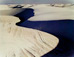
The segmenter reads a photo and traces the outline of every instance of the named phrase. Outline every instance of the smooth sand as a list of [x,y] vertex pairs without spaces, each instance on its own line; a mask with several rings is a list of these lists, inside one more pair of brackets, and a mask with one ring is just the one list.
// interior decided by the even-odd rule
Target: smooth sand
[[44,5],[46,4],[42,4],[40,5],[36,5],[35,7],[35,5],[32,7],[30,8],[33,8],[35,11],[34,10],[35,16],[29,19],[31,21],[42,21],[55,20],[66,20],[67,19],[74,20],[74,4],[73,6],[69,6],[65,5],[65,7],[60,6],[62,5],[56,7],[56,5],[52,7],[51,5],[46,5],[48,4]]
[[[0,5],[0,15],[11,15],[12,16],[12,15],[15,15],[21,12],[21,11],[26,10],[24,8],[11,8],[14,7],[14,6],[10,6],[10,5]],[[15,5],[15,6],[17,6]]]
[[[8,15],[13,15],[18,12],[15,11],[15,13],[8,11],[7,11],[6,15],[2,15],[1,14],[2,11],[1,10],[4,10],[3,13],[5,14],[6,10],[11,10],[11,8],[10,8],[6,5],[0,5],[0,9],[2,7],[4,7],[0,10],[0,29],[1,27],[0,32],[0,36],[1,34],[0,39],[1,39],[0,42],[1,47],[0,48],[1,53],[0,51],[0,57],[6,57],[4,56],[11,57],[35,57],[33,56],[38,57],[40,57],[48,52],[49,52],[54,49],[57,45],[59,41],[58,38],[57,38],[54,36],[45,32],[43,32],[41,31],[28,28],[20,27],[15,25],[15,23],[20,21],[17,17],[11,16],[5,16]],[[56,20],[60,20],[67,19],[74,20],[74,15],[73,17],[74,13],[74,6],[68,7],[60,7],[54,6],[52,7],[51,5],[47,4],[35,5],[36,4],[32,5],[28,5],[26,6],[25,4],[23,8],[33,8],[34,10],[35,16],[32,17],[27,20],[32,21],[41,21]],[[14,5],[11,7],[15,6],[17,5]]]
[[17,17],[11,16],[1,16],[0,19],[0,57],[40,57],[45,54],[49,52],[54,49],[57,45],[59,41],[58,38],[52,35],[45,32],[43,32],[41,31],[28,28],[16,26],[15,23],[20,21]]

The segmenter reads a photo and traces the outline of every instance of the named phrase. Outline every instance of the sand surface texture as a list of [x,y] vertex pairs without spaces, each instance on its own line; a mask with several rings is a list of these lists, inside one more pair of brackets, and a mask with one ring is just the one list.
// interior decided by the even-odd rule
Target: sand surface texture
[[45,32],[44,32],[37,30],[27,28],[16,26],[15,23],[20,21],[17,17],[11,16],[0,16],[0,57],[40,57],[48,52],[49,52],[54,49],[57,45],[59,41],[57,38],[57,37],[54,36]]
[[[18,10],[14,8],[10,8],[15,6],[17,5],[8,5],[10,6],[6,5],[0,5],[0,9],[1,7],[0,12],[0,57],[40,57],[45,54],[49,52],[54,49],[57,45],[59,41],[58,38],[52,35],[45,32],[43,32],[41,31],[28,28],[22,27],[15,25],[16,23],[20,21],[19,18],[12,16],[18,13],[23,11],[22,8],[18,9]],[[26,8],[30,8],[34,9],[34,16],[28,19],[30,21],[41,21],[56,20],[60,20],[65,19],[63,20],[68,19],[73,20],[74,18],[74,5],[70,5],[70,4],[66,5],[60,4],[62,5],[55,4],[57,5],[53,5],[55,6],[49,4],[45,4],[37,5],[39,4],[35,5],[37,4],[29,5],[30,4],[26,5],[22,4],[22,5],[24,9]]]
[[[35,16],[29,19],[31,21],[42,21],[55,20],[66,20],[67,19],[74,20],[74,5],[58,5],[56,4],[53,6],[47,4],[45,5],[46,4],[43,4],[39,5],[35,5],[29,8],[33,8],[34,10]],[[63,8],[63,6],[64,6],[64,7]]]

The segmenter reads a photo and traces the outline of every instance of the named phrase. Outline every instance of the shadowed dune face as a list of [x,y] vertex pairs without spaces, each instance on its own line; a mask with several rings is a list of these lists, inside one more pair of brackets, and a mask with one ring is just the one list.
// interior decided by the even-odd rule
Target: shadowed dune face
[[26,28],[23,27],[20,27],[15,25],[15,22],[19,21],[19,18],[17,18],[13,16],[1,16],[0,21],[0,57],[40,57],[50,51],[54,49],[57,45],[59,41],[60,40],[56,39],[58,38],[48,33],[37,30],[32,29],[24,27]]
[[56,49],[55,49],[49,53],[43,56],[44,57],[71,57],[73,55],[74,47],[74,43],[73,45],[74,41],[74,20],[68,20],[70,19],[63,20],[51,21],[47,20],[49,21],[44,20],[46,21],[33,21],[27,20],[30,18],[34,16],[34,9],[28,8],[27,8],[18,14],[14,15],[14,16],[19,17],[19,19],[22,21],[16,24],[19,26],[30,28],[39,30],[47,32],[52,34],[58,37],[60,42],[59,43],[59,44]]
[[74,41],[74,20],[68,20],[70,19],[66,20],[68,19],[64,20],[50,21],[48,20],[47,22],[45,18],[45,21],[40,20],[42,21],[33,21],[27,20],[30,18],[34,16],[34,9],[28,8],[26,10],[22,11],[18,14],[17,14],[13,16],[20,17],[18,18],[22,21],[17,24],[19,26],[30,28],[39,30],[47,32],[52,34],[58,37],[60,41],[60,42],[56,49],[55,49],[49,53],[43,56],[44,57],[72,57],[74,49],[74,43],[73,45]]
[[74,50],[74,46],[73,48],[74,44],[73,45],[74,41],[74,21],[72,20],[66,20],[52,21],[28,21],[28,20],[24,22],[18,25],[20,26],[30,28],[39,30],[47,32],[52,34],[58,37],[59,41],[59,44],[56,49],[55,49],[49,53],[44,56],[48,57],[46,56],[50,57],[48,56],[57,57],[63,57],[63,56],[67,57],[74,54],[72,53]]
[[[34,10],[31,9],[32,12],[28,12],[31,10],[29,9],[25,9],[27,10],[23,12],[25,13],[21,13],[15,16],[19,17],[22,22],[20,24],[20,22],[16,25],[20,26],[30,28],[39,30],[47,32],[52,34],[58,37],[60,42],[59,41],[59,45],[55,48],[57,49],[55,49],[49,53],[43,56],[44,57],[52,57],[50,56],[55,57],[69,57],[70,56],[71,57],[73,55],[74,47],[73,48],[74,44],[73,45],[74,41],[74,34],[73,36],[74,32],[74,21],[72,20],[67,19],[65,20],[59,20],[53,21],[55,20],[51,21],[47,20],[49,21],[29,21],[28,18],[32,18],[30,17],[34,16]],[[29,15],[29,13],[30,13],[30,14]],[[21,16],[21,14],[22,14],[22,15]],[[24,17],[24,18],[23,19],[23,17]],[[26,20],[26,21],[25,22],[25,20]]]
[[[24,8],[26,9],[18,14],[14,15],[14,16],[18,17],[21,21],[22,22],[18,22],[21,23],[25,21],[25,20],[29,19],[29,18],[34,16],[34,9],[30,8]],[[18,23],[17,22],[17,24],[18,24]]]

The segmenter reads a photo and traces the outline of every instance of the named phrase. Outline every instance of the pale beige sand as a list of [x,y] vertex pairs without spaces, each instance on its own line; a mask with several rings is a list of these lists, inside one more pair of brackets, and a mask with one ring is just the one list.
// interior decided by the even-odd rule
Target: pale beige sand
[[23,8],[12,8],[11,6],[7,5],[0,5],[0,15],[11,15],[11,16],[19,13],[25,9]]
[[[21,12],[26,8],[33,8],[34,10],[35,16],[34,16],[28,20],[33,21],[43,21],[47,20],[45,21],[50,20],[60,20],[69,19],[74,20],[74,5],[68,4],[64,4],[66,5],[62,4],[58,4],[60,5],[56,4],[53,6],[50,5],[52,4],[23,4],[21,5],[25,7],[21,8],[18,8],[20,9],[14,8],[14,9],[10,7],[13,7],[17,5],[12,4],[14,5],[0,5],[0,15],[14,15]],[[63,6],[64,6],[64,7],[63,8]]]
[[[8,15],[14,15],[22,11],[22,8],[19,8],[21,9],[17,11],[15,8],[15,10],[9,7],[13,7],[17,5],[10,5],[12,6],[4,5],[0,5],[0,9],[1,7],[0,12],[0,36],[1,34],[0,39],[1,39],[0,42],[1,47],[0,48],[0,57],[7,57],[5,56],[10,57],[35,57],[33,56],[38,57],[40,57],[48,52],[49,52],[54,49],[57,45],[59,41],[56,37],[52,35],[45,32],[40,31],[27,28],[24,28],[16,26],[15,23],[20,21],[17,17],[11,16]],[[36,11],[34,11],[35,14],[36,15],[27,20],[32,21],[41,21],[56,20],[60,20],[69,19],[74,20],[74,6],[69,6],[68,8],[67,4],[65,7],[62,7],[63,5],[58,6],[58,5],[53,6],[53,7],[49,4],[39,4],[41,5],[35,4],[37,5],[33,4],[34,5],[27,4],[29,5],[24,5],[23,9],[24,8],[32,8]],[[7,15],[9,16],[6,16]]]
[[65,7],[62,7],[60,4],[57,8],[56,5],[52,7],[50,4],[49,7],[46,3],[46,5],[44,4],[40,4],[42,5],[37,5],[30,8],[33,8],[35,11],[34,10],[35,16],[30,18],[29,20],[32,21],[42,21],[55,20],[66,20],[67,19],[74,20],[74,4],[73,6],[69,6],[65,5]]
[[20,27],[15,25],[15,23],[21,21],[19,19],[13,16],[0,16],[0,57],[40,57],[45,54],[49,52],[54,49],[57,45],[59,41],[58,38],[52,35],[45,32],[43,32],[41,31],[28,28]]

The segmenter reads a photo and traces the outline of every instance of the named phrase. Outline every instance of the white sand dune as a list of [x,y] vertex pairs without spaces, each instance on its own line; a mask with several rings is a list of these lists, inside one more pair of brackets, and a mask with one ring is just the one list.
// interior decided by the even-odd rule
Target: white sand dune
[[[1,7],[0,11],[0,15],[14,15],[21,12],[26,8],[33,8],[34,10],[35,16],[34,16],[28,20],[32,21],[43,21],[47,20],[45,21],[50,20],[58,20],[69,19],[74,20],[74,4],[73,6],[67,5],[64,6],[66,7],[61,7],[64,5],[60,5],[60,7],[58,4],[53,5],[55,6],[53,7],[49,4],[40,4],[34,5],[36,4],[31,5],[29,4],[25,5],[21,4],[25,7],[21,8],[16,9],[18,8],[16,8],[12,9],[14,8],[9,8],[17,5],[11,5],[10,7],[7,5],[0,5],[0,9]],[[57,5],[57,8],[56,6]],[[69,6],[69,7],[68,8],[68,6]],[[23,8],[24,8],[24,9],[23,10]]]
[[[56,47],[59,41],[56,37],[52,35],[45,32],[39,31],[40,30],[35,30],[27,28],[19,27],[15,25],[15,23],[21,21],[16,17],[12,16],[13,15],[17,14],[18,13],[23,11],[23,10],[22,8],[18,9],[15,9],[11,8],[7,5],[0,5],[0,28],[1,28],[0,31],[0,46],[1,44],[0,51],[0,57],[6,57],[4,56],[11,57],[35,57],[33,56],[38,57],[40,57],[50,51]],[[23,7],[24,9],[27,8],[33,8],[34,10],[35,16],[32,17],[27,20],[32,21],[41,21],[56,20],[60,20],[69,19],[74,20],[74,15],[73,17],[74,13],[74,6],[70,7],[54,7],[53,5],[53,7],[47,4],[43,4],[37,5],[33,4],[35,5],[28,5]],[[11,7],[15,6],[17,5],[14,5]],[[6,16],[7,14],[8,16]],[[11,16],[9,16],[10,14]]]
[[25,9],[22,8],[11,8],[10,6],[6,5],[0,5],[0,15],[11,15],[11,16],[19,13]]
[[29,19],[31,21],[43,21],[54,20],[58,20],[69,19],[74,20],[74,6],[64,7],[59,6],[61,7],[53,7],[46,5],[42,4],[44,5],[37,5],[30,8],[33,8],[35,11],[34,10],[35,16]]
[[59,41],[58,38],[52,35],[45,32],[43,32],[41,31],[28,28],[20,27],[15,25],[15,23],[21,21],[17,18],[12,16],[1,16],[0,19],[0,57],[40,57],[45,54],[49,52],[54,49],[57,45]]

